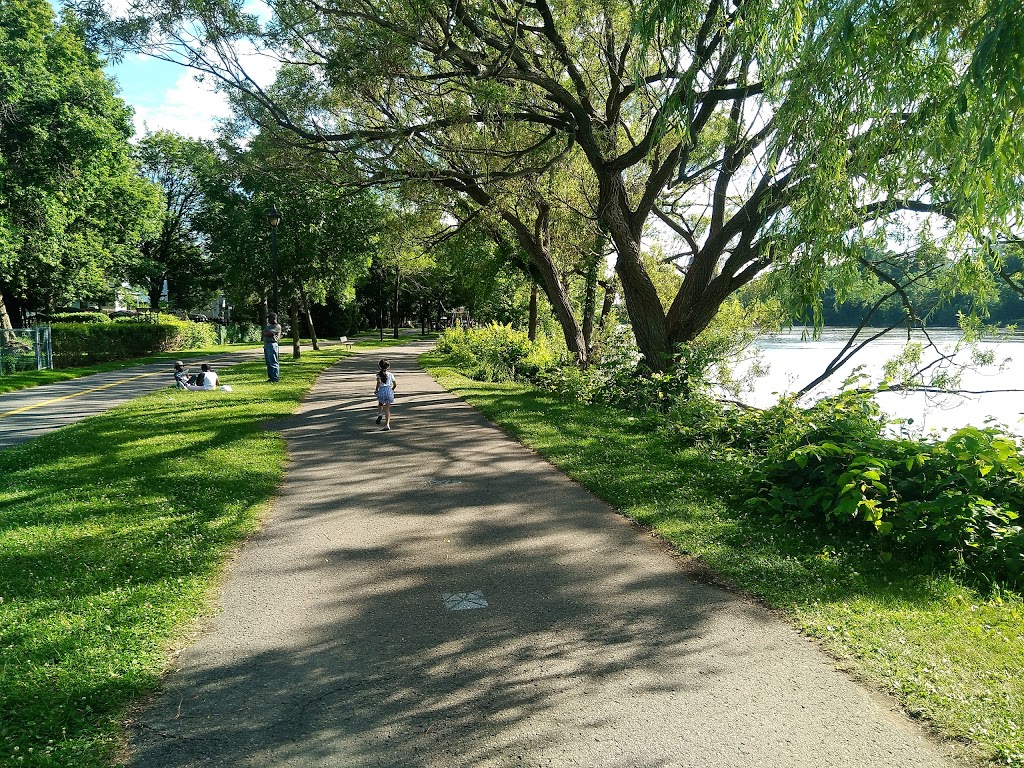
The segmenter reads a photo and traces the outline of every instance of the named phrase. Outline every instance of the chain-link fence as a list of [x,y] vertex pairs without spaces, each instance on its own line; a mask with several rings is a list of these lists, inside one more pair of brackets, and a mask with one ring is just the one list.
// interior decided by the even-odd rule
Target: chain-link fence
[[25,329],[0,330],[0,374],[7,374],[28,370],[53,369],[52,344],[50,326],[41,325]]

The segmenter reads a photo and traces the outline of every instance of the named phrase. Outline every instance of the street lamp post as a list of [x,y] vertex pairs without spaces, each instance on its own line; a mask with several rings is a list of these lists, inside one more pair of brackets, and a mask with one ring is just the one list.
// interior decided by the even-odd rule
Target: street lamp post
[[272,311],[278,314],[278,256],[276,235],[276,231],[281,219],[281,214],[276,208],[275,204],[272,201],[271,208],[266,212],[267,222],[271,229],[271,249],[272,271]]

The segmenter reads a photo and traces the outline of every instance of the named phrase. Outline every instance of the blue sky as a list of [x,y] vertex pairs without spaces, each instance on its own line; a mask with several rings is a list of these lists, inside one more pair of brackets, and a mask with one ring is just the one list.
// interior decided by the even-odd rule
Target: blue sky
[[148,130],[170,130],[197,138],[213,138],[215,127],[215,120],[229,115],[230,111],[223,95],[214,92],[209,84],[196,82],[194,73],[185,67],[146,56],[132,54],[121,63],[109,65],[106,71],[116,79],[123,99],[134,108],[136,132],[141,134]]
[[[108,65],[107,72],[118,82],[120,97],[135,109],[135,126],[137,136],[149,131],[168,130],[197,138],[212,138],[215,133],[216,120],[231,115],[224,95],[215,92],[209,82],[200,83],[196,81],[194,72],[182,66],[150,57],[132,54],[120,63]],[[62,0],[49,0],[54,9],[59,9]],[[265,60],[257,65],[257,70],[268,70]]]

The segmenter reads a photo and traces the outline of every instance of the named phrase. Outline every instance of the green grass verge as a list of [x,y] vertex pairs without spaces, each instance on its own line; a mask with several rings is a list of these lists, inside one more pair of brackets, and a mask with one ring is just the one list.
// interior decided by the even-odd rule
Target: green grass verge
[[[282,384],[267,385],[262,361],[237,365],[229,369],[233,392],[194,393],[170,388],[14,448],[0,451],[0,696],[0,766],[45,766],[49,768],[90,768],[111,765],[120,742],[120,722],[130,702],[156,687],[170,647],[202,611],[224,560],[241,539],[253,531],[282,478],[286,447],[280,436],[265,429],[267,422],[290,414],[323,369],[347,354],[343,347],[329,347],[320,352],[304,352],[299,362],[282,355]],[[380,343],[363,341],[356,348],[380,347]]]
[[979,593],[947,575],[921,571],[911,563],[882,563],[874,554],[816,531],[747,514],[734,490],[745,487],[743,469],[701,450],[681,447],[659,428],[659,421],[601,407],[564,402],[523,385],[474,382],[443,366],[443,358],[426,354],[421,361],[442,384],[475,406],[489,418],[631,518],[655,531],[683,552],[695,556],[719,576],[785,614],[798,628],[816,639],[857,676],[895,696],[909,713],[922,718],[941,734],[964,743],[966,754],[1010,766],[1024,766],[1024,606],[1018,595]]

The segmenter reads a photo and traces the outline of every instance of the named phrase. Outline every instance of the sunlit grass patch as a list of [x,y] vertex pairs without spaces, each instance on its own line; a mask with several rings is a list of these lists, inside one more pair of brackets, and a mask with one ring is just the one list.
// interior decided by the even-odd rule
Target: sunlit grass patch
[[680,550],[694,555],[721,577],[786,615],[864,680],[893,694],[909,712],[923,718],[940,733],[969,745],[968,750],[1001,765],[1024,766],[1024,603],[1018,595],[1004,592],[983,592],[957,580],[953,574],[936,572],[914,562],[883,562],[863,540],[841,540],[808,524],[786,523],[748,511],[742,503],[744,488],[753,488],[743,464],[699,448],[680,448],[654,416],[565,401],[525,386],[472,381],[447,368],[442,357],[422,357],[437,380],[482,411],[492,421],[539,452],[628,517],[652,529]]
[[261,513],[280,483],[285,459],[284,442],[265,425],[290,414],[321,371],[347,353],[338,347],[304,353],[298,362],[282,357],[282,384],[266,385],[262,361],[221,370],[222,377],[235,391],[193,392],[165,389],[94,418],[0,452],[0,618],[0,765],[86,768],[110,764],[119,742],[119,722],[130,701],[156,686],[169,646],[206,606],[206,597],[223,561],[240,540],[258,527]]

